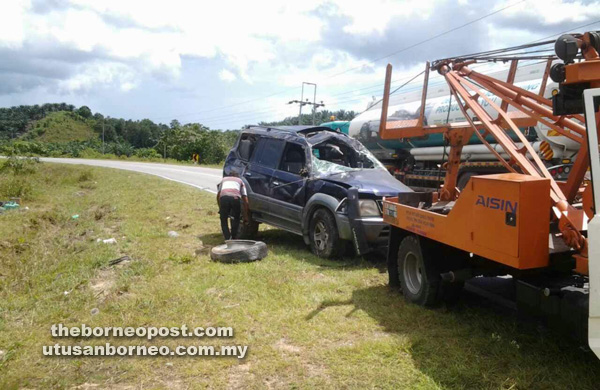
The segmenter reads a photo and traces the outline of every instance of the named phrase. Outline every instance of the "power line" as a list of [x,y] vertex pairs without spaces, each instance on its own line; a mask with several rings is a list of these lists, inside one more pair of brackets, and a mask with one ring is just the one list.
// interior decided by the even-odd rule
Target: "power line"
[[[202,123],[209,124],[212,122],[227,123],[231,123],[246,119],[250,121],[254,118],[259,118],[268,115],[279,115],[287,112],[285,109],[281,108],[276,110],[272,109],[268,109],[259,111],[248,111],[241,115],[237,114],[224,115],[214,118],[202,120]],[[336,100],[335,104],[358,102],[365,99],[371,93],[363,93],[347,99]],[[496,72],[500,72],[508,69],[508,65],[495,66],[487,64],[478,64],[470,68],[474,69],[487,68]],[[436,74],[430,78],[429,88],[446,84],[443,80],[442,76]],[[409,82],[396,88],[390,95],[407,86],[419,76],[425,72],[421,72],[415,76],[409,77],[405,77],[398,80],[405,80],[410,79]],[[422,87],[421,83],[415,83],[408,89],[404,89],[404,92],[419,91]],[[520,69],[539,64],[543,62],[537,61],[523,64],[518,68]],[[370,105],[370,108],[382,101],[380,100],[375,103]],[[364,110],[358,113],[362,113],[369,110]],[[294,117],[291,113],[288,117]],[[435,79],[437,82],[430,82]]]
[[[530,44],[548,39],[564,33],[576,30],[600,23],[600,19],[592,22],[577,26],[533,41]],[[525,1],[523,1],[510,5],[487,15],[455,28],[431,38],[429,40],[434,39],[445,33],[449,33],[463,27],[476,22],[488,16],[490,16]],[[243,118],[236,115],[238,114],[227,114],[201,120],[204,122],[214,122],[221,118],[229,118],[232,120],[221,121],[221,123],[226,123],[236,121],[238,121]],[[281,110],[264,109],[266,110],[257,111],[253,110],[243,112],[243,113],[253,114],[251,115],[243,117],[252,118],[257,116],[261,116],[261,113],[267,114],[271,113],[282,112]],[[334,97],[356,92],[369,90],[378,88],[378,84],[349,91],[345,91],[331,96]],[[361,100],[360,96],[370,95],[371,92],[356,95],[351,99],[336,100],[336,104]],[[373,61],[376,61],[396,54],[411,48],[412,47],[407,47],[389,55]],[[233,106],[244,104],[254,101],[263,99],[262,97],[245,102],[241,102],[234,105]],[[400,79],[394,80],[394,82],[401,81],[408,79],[410,77],[405,77]],[[276,94],[272,94],[265,97],[266,98],[287,92],[283,91]],[[411,46],[413,47],[419,44],[425,43],[427,40],[423,41]],[[487,64],[482,64],[471,67],[473,68],[486,65]],[[218,109],[208,110],[209,111],[214,111]],[[329,77],[335,77],[335,75]],[[228,108],[229,106],[222,108]]]
[[[468,22],[456,27],[450,29],[426,39],[418,42],[386,55],[370,61],[367,63],[372,63],[377,62],[383,59],[391,57],[413,48],[428,42],[445,35],[463,28],[499,13],[505,10],[513,7],[527,1],[528,0],[521,0],[514,3],[495,11]],[[329,77],[335,77],[349,72],[353,70],[359,69],[362,67],[355,67],[336,74]]]
[[[243,115],[232,114],[223,116],[228,119],[221,121],[215,118],[212,122],[217,121],[220,123],[233,123],[242,120],[252,121],[253,118],[258,118],[263,117],[266,115],[274,115],[283,111],[281,109],[277,110],[267,109],[268,110],[256,111],[257,112],[250,111],[249,114]],[[504,71],[508,69],[508,65],[497,66],[486,64],[478,64],[470,68],[473,69],[477,68],[477,69],[486,67],[496,72]],[[348,99],[337,100],[336,104],[353,102],[357,102],[361,100],[365,100],[370,93],[364,93]],[[404,80],[411,79],[409,82],[395,89],[390,95],[396,92],[401,88],[404,88],[425,72],[422,72],[415,76],[402,78],[398,80]],[[442,76],[436,75],[430,77],[430,81],[436,79],[440,79],[440,81],[428,84],[430,88],[435,86],[444,85],[446,83],[442,80]],[[543,63],[546,61],[536,61],[523,64],[518,68],[521,69]],[[405,89],[404,92],[414,91],[418,90],[423,86],[415,83],[409,90]],[[371,105],[369,109],[380,102],[381,100]],[[368,109],[358,113],[360,114],[368,111]],[[286,117],[292,118],[293,114]],[[207,121],[203,121],[203,123],[207,123]]]
[[[495,11],[468,22],[461,25],[445,31],[434,36],[401,49],[382,57],[377,58],[366,63],[374,63],[381,60],[395,55],[445,35],[463,28],[499,13],[505,10],[527,1],[528,0],[521,0]],[[210,112],[237,106],[253,102],[255,101],[282,94],[294,88],[288,88],[288,89],[265,96],[234,104],[221,107],[218,107],[193,113],[183,114],[177,116],[179,117],[193,115],[201,113]],[[363,66],[348,69],[342,72],[327,77],[324,79],[330,79],[361,68]],[[173,118],[172,117],[163,116],[165,117],[157,117],[154,119],[169,118]]]
[[[216,116],[205,118],[198,117],[197,120],[203,123],[213,122],[222,118],[249,117],[253,117],[263,113],[280,112],[287,111],[283,108],[275,110],[271,108],[259,110],[250,110],[238,112],[231,114],[220,114]],[[369,91],[349,97],[348,99],[334,99],[336,104],[348,102],[352,102],[365,99],[363,98],[370,95],[375,91]],[[382,83],[377,84],[372,86],[350,91],[347,91],[343,94],[369,89],[379,89],[383,88]],[[410,79],[413,76],[409,76],[393,80],[391,84],[392,86],[396,83]],[[430,77],[430,81],[433,80],[442,79],[441,75],[434,75]],[[473,69],[488,66],[486,63],[472,67]],[[430,83],[431,86],[441,85],[445,83],[441,81],[434,83]],[[416,90],[420,88],[420,85],[416,85],[409,90]],[[329,96],[332,98],[343,95],[340,93]]]
[[[270,108],[269,109],[244,111],[233,114],[226,114],[208,118],[202,118],[203,123],[215,121],[224,118],[250,118],[258,116],[261,114],[266,114],[287,111],[283,108],[275,110]],[[355,102],[360,100],[364,100],[367,96],[371,95],[371,92],[364,92],[366,93],[359,94],[343,99],[335,99],[335,103],[337,104],[349,102]],[[432,87],[440,85],[445,85],[442,76],[436,74],[430,77],[430,81],[429,86]],[[481,64],[472,67],[472,69],[478,69],[484,67],[488,67],[497,71],[504,69],[508,67],[498,68],[491,67],[487,64]],[[414,80],[415,76],[409,76],[392,81],[392,87],[396,82],[410,79]],[[421,88],[421,84],[415,84],[410,89],[406,89],[403,91],[416,91]],[[382,84],[377,84],[377,88],[382,88]],[[523,68],[530,65],[524,65],[519,68]],[[333,95],[330,97],[338,96],[341,94]],[[434,80],[437,82],[430,82]]]

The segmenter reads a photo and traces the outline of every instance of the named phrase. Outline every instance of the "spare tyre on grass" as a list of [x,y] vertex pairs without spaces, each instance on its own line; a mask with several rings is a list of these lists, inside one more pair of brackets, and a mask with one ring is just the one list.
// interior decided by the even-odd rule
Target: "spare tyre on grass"
[[225,244],[213,247],[211,251],[211,260],[227,263],[251,262],[253,261],[260,260],[267,256],[268,252],[266,244],[260,241],[244,240],[227,240]]

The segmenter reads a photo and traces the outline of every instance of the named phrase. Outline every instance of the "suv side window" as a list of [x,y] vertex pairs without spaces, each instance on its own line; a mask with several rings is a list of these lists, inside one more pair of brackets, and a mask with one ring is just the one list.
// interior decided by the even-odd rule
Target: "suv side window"
[[237,151],[239,158],[245,161],[250,160],[256,144],[256,138],[250,134],[241,134],[239,143]]
[[270,168],[276,169],[279,165],[279,164],[284,147],[284,140],[263,138],[259,142],[257,152],[253,154],[252,161],[265,167]]
[[299,175],[302,170],[305,166],[305,150],[301,145],[294,143],[288,142],[286,146],[284,154],[280,165],[279,170]]

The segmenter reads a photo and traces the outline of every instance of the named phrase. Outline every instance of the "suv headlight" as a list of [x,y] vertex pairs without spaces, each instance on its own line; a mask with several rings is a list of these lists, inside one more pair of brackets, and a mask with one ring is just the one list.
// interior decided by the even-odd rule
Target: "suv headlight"
[[359,200],[359,206],[360,216],[365,217],[378,217],[380,216],[380,212],[377,204],[376,201],[372,200]]

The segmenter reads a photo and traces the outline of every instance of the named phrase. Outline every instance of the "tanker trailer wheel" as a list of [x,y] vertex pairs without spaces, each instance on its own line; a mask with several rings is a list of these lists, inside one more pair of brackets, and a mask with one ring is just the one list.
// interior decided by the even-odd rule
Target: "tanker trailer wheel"
[[424,255],[418,236],[411,235],[404,238],[399,246],[398,257],[398,271],[404,297],[409,302],[424,306],[431,306],[437,303],[439,297],[440,279],[439,275],[435,272],[435,265],[433,260],[427,256],[427,250]]

